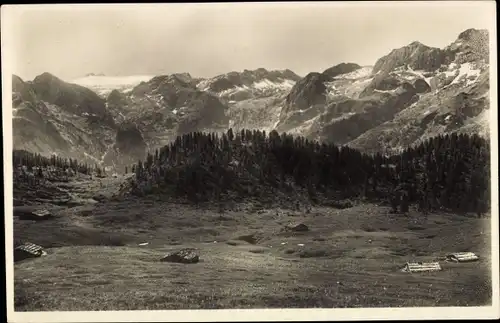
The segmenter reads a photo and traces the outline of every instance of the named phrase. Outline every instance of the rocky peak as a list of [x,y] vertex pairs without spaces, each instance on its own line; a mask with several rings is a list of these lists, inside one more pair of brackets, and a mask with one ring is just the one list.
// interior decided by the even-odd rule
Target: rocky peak
[[147,82],[142,82],[138,85],[132,89],[131,93],[135,96],[143,96],[147,94],[161,94],[165,96],[173,95],[182,89],[195,89],[195,85],[191,82],[192,80],[188,79],[187,75],[181,74],[174,74],[170,75],[164,75],[156,76]]
[[458,39],[461,40],[465,40],[469,41],[474,40],[480,38],[488,38],[488,31],[485,29],[477,29],[471,28],[466,30],[459,34]]
[[487,30],[468,29],[461,33],[460,33],[456,41],[445,48],[451,58],[452,57],[455,62],[459,64],[481,60],[489,61],[489,35]]
[[47,72],[45,72],[41,74],[37,76],[36,76],[32,82],[33,84],[37,84],[56,85],[61,85],[65,82],[63,81],[57,77]]
[[31,85],[37,98],[48,103],[56,105],[62,108],[66,111],[76,115],[83,116],[97,120],[102,124],[114,127],[114,122],[112,117],[107,110],[105,106],[105,100],[100,97],[93,91],[85,87],[75,84],[66,82],[47,72],[35,77]]
[[294,85],[286,98],[284,110],[285,113],[296,110],[304,110],[315,104],[323,104],[327,101],[325,96],[326,90],[325,82],[329,80],[328,76],[317,72],[313,72],[308,74]]
[[26,87],[26,83],[18,76],[16,75],[12,75],[12,91],[15,92],[21,92]]
[[219,93],[223,91],[234,89],[240,87],[252,87],[255,83],[263,81],[268,81],[276,83],[279,83],[287,81],[291,81],[295,82],[301,78],[299,76],[290,70],[272,70],[270,71],[264,68],[259,68],[254,70],[250,70],[246,69],[241,72],[234,71],[214,77],[214,78],[200,82],[199,87],[205,90],[208,90],[212,92]]
[[263,68],[260,68],[250,72],[254,75],[255,79],[254,81],[259,81],[263,79],[268,79],[271,81],[277,81],[285,79],[296,81],[300,80],[300,76],[288,69],[284,70],[267,70]]
[[25,82],[21,79],[22,78],[14,74],[12,76],[12,83],[13,81],[12,86],[14,87],[18,85],[22,84]]
[[12,91],[13,103],[13,107],[15,107],[22,102],[25,101],[33,102],[35,99],[35,95],[29,83],[24,82],[20,77],[16,75],[12,75]]
[[415,48],[423,47],[424,48],[429,48],[429,46],[427,46],[424,44],[418,41],[415,41],[411,42],[408,46],[408,47]]
[[189,73],[175,73],[171,75],[172,77],[177,79],[187,84],[193,82],[193,78],[192,77]]
[[380,72],[390,72],[396,68],[406,65],[410,66],[413,70],[436,71],[446,60],[446,56],[444,51],[438,48],[434,48],[415,41],[406,46],[393,50],[387,55],[379,59],[374,66],[373,71],[375,73]]
[[150,80],[148,83],[154,86],[168,85],[172,86],[185,87],[190,87],[188,80],[186,78],[179,74],[173,74],[171,75],[167,75],[157,76]]
[[280,71],[283,76],[284,77],[291,80],[297,81],[301,79],[301,77],[291,70],[289,69],[285,69]]
[[108,106],[111,105],[121,105],[126,104],[127,100],[127,99],[126,95],[119,91],[115,89],[108,94],[106,101],[108,102]]

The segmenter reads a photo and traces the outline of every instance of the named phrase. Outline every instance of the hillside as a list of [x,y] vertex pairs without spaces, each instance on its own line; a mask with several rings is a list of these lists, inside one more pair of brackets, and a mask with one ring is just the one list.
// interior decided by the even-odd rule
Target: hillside
[[[234,149],[218,151],[200,143],[210,139],[197,133],[181,136],[176,143],[134,169],[136,175],[97,177],[98,171],[76,162],[55,157],[48,159],[25,152],[14,152],[14,164],[21,174],[30,174],[42,164],[42,171],[68,171],[69,182],[64,175],[51,177],[43,173],[36,184],[22,176],[14,176],[14,185],[24,182],[38,189],[13,191],[20,205],[49,210],[55,217],[42,221],[25,220],[13,214],[14,240],[18,243],[28,241],[43,246],[48,254],[14,263],[14,304],[16,311],[65,311],[245,308],[312,308],[446,306],[479,306],[491,304],[491,235],[489,207],[483,215],[481,210],[488,201],[477,197],[485,189],[483,181],[489,178],[478,163],[487,161],[487,146],[480,137],[452,136],[435,138],[416,151],[408,150],[403,155],[383,160],[414,166],[399,169],[397,182],[410,183],[416,174],[429,173],[425,182],[430,196],[436,192],[440,198],[422,199],[432,207],[421,213],[414,204],[395,213],[374,195],[373,187],[368,190],[375,199],[369,201],[357,198],[354,190],[363,182],[358,169],[369,169],[372,161],[367,155],[363,165],[357,164],[361,155],[354,150],[323,146],[320,155],[302,138],[285,137],[282,143],[273,133],[274,144],[261,133],[247,131],[242,142],[254,151],[274,146],[277,159],[272,163],[271,151],[261,152],[263,159],[242,153],[244,167],[238,170],[227,167],[226,174],[238,177],[219,176],[223,168],[212,169],[213,173],[203,171],[234,152],[237,139],[226,141]],[[259,169],[258,165],[293,167],[301,154],[307,161],[313,153],[312,162],[320,162],[321,155],[334,164],[323,168],[322,173],[332,171],[326,180],[350,197],[351,203],[341,204],[342,195],[330,196],[329,204],[319,201],[305,210],[294,203],[272,204],[265,201],[270,198],[279,199],[279,189],[259,194],[283,173],[274,168],[277,176],[252,177],[249,171]],[[210,184],[217,178],[223,179],[221,199],[222,207],[218,209],[206,204],[187,203],[181,198],[200,185],[210,193]],[[165,253],[191,247],[201,258],[194,264],[160,262]],[[407,261],[440,261],[443,270],[429,273],[407,273],[400,270]],[[481,258],[471,263],[452,263],[443,261],[445,254],[458,251],[473,251]],[[298,167],[290,186],[297,189],[306,169],[308,178],[314,178],[318,167]],[[377,167],[377,191],[382,193],[393,173]],[[233,193],[244,182],[255,192],[240,199],[233,195],[229,204],[224,195]],[[196,151],[217,153],[200,165],[195,163]],[[291,223],[307,225],[307,231],[291,231],[286,228]],[[422,151],[429,164],[424,173],[418,168]],[[135,195],[126,194],[128,181],[135,185]],[[164,194],[176,183],[185,190]],[[163,174],[166,185],[150,179]],[[306,192],[299,192],[294,197],[296,202]],[[481,217],[463,211],[477,211]],[[198,174],[206,177],[197,178],[188,174]],[[465,177],[455,176],[460,170]]]
[[480,214],[488,211],[490,195],[490,167],[488,142],[476,135],[471,136],[454,134],[432,138],[413,148],[408,148],[396,155],[367,155],[346,146],[341,147],[310,141],[303,137],[295,137],[272,131],[268,136],[265,132],[244,130],[234,133],[231,129],[220,137],[214,133],[192,133],[178,137],[173,143],[158,150],[131,168],[136,175],[130,182],[131,193],[138,195],[181,196],[195,203],[206,202],[239,202],[252,199],[272,205],[288,204],[309,205],[335,203],[346,199],[375,201],[392,205],[394,211],[406,212],[412,204],[422,211],[445,209],[462,213],[474,212]]
[[91,163],[99,162],[112,143],[117,126],[112,116],[107,109],[104,100],[87,88],[73,84],[67,83],[48,73],[36,77],[33,81],[25,82],[17,76],[13,76],[13,120],[13,148],[47,155],[56,154],[81,160],[86,160]]
[[[54,156],[49,158],[23,151],[14,151],[14,245],[30,242],[44,247],[46,255],[14,262],[14,306],[17,311],[66,311],[246,308],[314,308],[444,306],[479,306],[491,304],[491,231],[489,142],[477,135],[454,134],[434,137],[394,155],[364,154],[352,148],[311,141],[303,137],[245,129],[234,133],[231,129],[221,134],[193,132],[177,136],[175,140],[128,168],[132,174],[106,176],[101,168]],[[161,261],[165,254],[185,248],[199,256],[198,263],[186,264]],[[439,262],[441,271],[412,273],[400,271],[406,262]],[[444,262],[447,253],[471,251],[479,256],[479,261],[468,263]],[[131,126],[120,133],[118,142],[141,146],[140,132]],[[45,220],[27,220],[17,214],[46,209],[53,217]]]

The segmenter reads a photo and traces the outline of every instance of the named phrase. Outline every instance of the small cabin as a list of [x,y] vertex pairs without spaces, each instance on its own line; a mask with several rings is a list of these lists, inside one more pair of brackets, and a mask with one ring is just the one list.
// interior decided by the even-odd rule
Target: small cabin
[[426,272],[441,271],[442,269],[439,263],[437,262],[425,263],[421,262],[411,263],[409,262],[405,264],[401,270],[401,271],[406,272]]
[[24,244],[17,246],[14,250],[14,262],[15,262],[31,258],[35,258],[43,256],[47,254],[43,249],[43,247],[36,245],[32,243],[24,243]]
[[478,256],[471,252],[461,252],[459,253],[454,253],[446,255],[446,260],[450,262],[471,262],[479,260]]
[[18,216],[20,220],[33,220],[37,221],[42,220],[47,220],[53,217],[52,213],[45,209],[37,210],[32,207],[28,207],[18,206],[14,208],[14,215]]

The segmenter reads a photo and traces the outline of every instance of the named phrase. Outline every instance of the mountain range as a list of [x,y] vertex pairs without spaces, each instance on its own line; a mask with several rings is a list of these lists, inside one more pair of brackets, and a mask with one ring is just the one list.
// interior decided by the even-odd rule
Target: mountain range
[[367,153],[395,151],[439,134],[458,132],[473,132],[485,136],[489,136],[489,43],[487,30],[469,29],[459,34],[454,42],[443,48],[430,47],[416,41],[387,53],[371,66],[363,66],[350,62],[338,64],[323,71],[300,76],[290,70],[267,70],[263,68],[228,73],[211,78],[196,78],[187,73],[114,77],[91,73],[77,80],[67,81],[45,72],[29,82],[13,75],[13,147],[47,155],[55,154],[120,169],[143,158],[147,152],[169,143],[179,135],[195,131],[223,132],[229,129],[256,129],[301,135],[309,139],[348,145]]

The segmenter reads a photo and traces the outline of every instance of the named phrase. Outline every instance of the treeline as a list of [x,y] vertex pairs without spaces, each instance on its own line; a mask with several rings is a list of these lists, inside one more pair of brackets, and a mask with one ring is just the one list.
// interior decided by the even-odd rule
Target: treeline
[[13,168],[15,172],[24,167],[29,172],[39,177],[43,177],[44,171],[50,168],[54,171],[71,171],[75,173],[90,174],[95,173],[98,175],[104,174],[104,170],[96,165],[92,166],[86,163],[80,163],[78,160],[70,158],[64,158],[54,155],[47,157],[41,155],[41,154],[29,152],[24,150],[13,150]]
[[139,194],[160,193],[167,189],[196,201],[215,199],[219,200],[223,197],[277,196],[281,193],[287,194],[301,190],[311,202],[317,203],[336,198],[366,198],[391,202],[395,210],[406,211],[410,205],[417,205],[421,210],[446,209],[462,212],[485,212],[489,209],[490,197],[490,182],[489,143],[478,135],[451,134],[433,138],[394,156],[368,155],[347,147],[315,142],[302,137],[294,137],[284,133],[242,130],[235,133],[231,129],[224,134],[194,132],[177,137],[175,141],[148,155],[145,161],[140,161],[132,167],[135,177],[132,191]]

